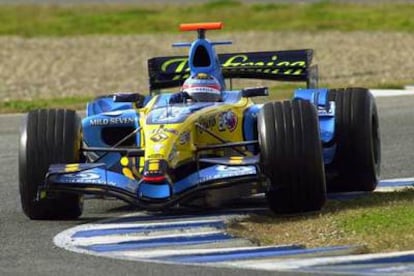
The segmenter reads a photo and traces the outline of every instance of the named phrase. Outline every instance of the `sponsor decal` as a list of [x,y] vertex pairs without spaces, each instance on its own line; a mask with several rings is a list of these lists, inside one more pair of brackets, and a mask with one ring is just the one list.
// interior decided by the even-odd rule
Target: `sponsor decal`
[[[180,73],[189,72],[190,70],[189,66],[188,65],[188,60],[185,56],[185,58],[173,58],[165,61],[161,66],[161,71],[164,72],[170,72],[172,71],[176,73]],[[184,74],[183,77],[187,75],[189,76],[189,74]]]
[[[150,111],[148,115],[147,120],[146,119],[147,124],[173,124],[182,122],[191,114],[204,108],[214,105],[214,103],[194,103],[190,105],[184,105],[186,106],[178,105],[179,106],[173,105],[168,105],[168,99],[167,102],[161,101],[159,100],[164,98],[159,96],[158,100],[157,105],[161,105]],[[163,104],[167,104],[167,105],[163,106]]]
[[250,166],[230,166],[220,165],[216,168],[217,172],[217,175],[219,178],[224,177],[230,177],[244,175],[250,174],[254,174],[256,172],[255,171],[254,167]]
[[236,172],[242,174],[248,173],[249,172],[254,171],[254,167],[252,166],[234,166],[218,165],[216,168],[217,171],[220,172],[231,172],[229,173]]
[[213,170],[209,171],[205,174],[200,177],[200,181],[203,182],[216,179],[230,177],[240,176],[244,175],[255,174],[256,170],[254,166],[235,166],[217,165]]
[[164,133],[156,133],[152,135],[150,139],[155,142],[160,142],[165,140],[168,139],[168,135]]
[[[220,55],[220,62],[222,67],[237,68],[250,67],[252,66],[260,68],[255,68],[253,72],[272,74],[297,75],[303,74],[306,67],[306,60],[292,60],[292,61],[280,59],[277,54],[262,57],[250,54],[236,54],[232,55],[226,54],[224,55]],[[171,72],[176,74],[171,80],[180,80],[188,78],[190,69],[189,69],[187,57],[175,57],[163,61],[160,67],[161,72]],[[274,67],[278,67],[276,68],[269,69],[269,67]]]
[[228,130],[231,132],[235,130],[237,126],[238,120],[238,119],[235,113],[234,112],[229,110],[230,111],[223,112],[219,114],[219,120],[218,127],[219,131],[223,131]]
[[183,145],[190,141],[190,131],[185,131],[179,136],[178,143],[181,145]]
[[104,184],[113,185],[117,185],[114,183],[108,182],[108,183],[103,179],[101,177],[98,173],[83,171],[85,172],[81,172],[75,173],[62,175],[57,178],[58,183],[59,182],[68,183],[88,183],[106,185]]
[[178,134],[178,131],[174,129],[166,128],[165,129],[162,125],[161,127],[153,131],[151,136],[150,139],[155,142],[160,142],[165,140],[169,138],[169,135],[166,133],[170,133],[176,135]]
[[178,153],[177,150],[176,146],[174,145],[172,148],[170,153],[168,157],[168,161],[170,162],[176,158]]
[[53,181],[57,183],[80,184],[89,184],[104,185],[117,186],[119,185],[115,182],[107,179],[107,172],[103,171],[99,172],[92,169],[88,170],[79,172],[61,174],[57,174],[56,179]]
[[165,107],[167,108],[162,108],[154,110],[150,113],[149,119],[149,123],[175,123],[183,121],[186,117],[188,113],[190,113],[188,109],[176,107]]
[[90,172],[78,172],[80,173],[66,174],[65,177],[71,179],[77,178],[75,179],[80,182],[89,180],[93,180],[100,179],[100,175],[96,173]]
[[[272,66],[281,67],[285,67],[287,68],[282,70],[285,75],[298,75],[302,73],[304,69],[301,68],[297,69],[287,69],[290,67],[301,67],[305,68],[307,62],[303,61],[292,61],[294,62],[286,61],[278,61],[278,56],[276,55],[271,56],[270,60],[265,61],[265,60],[258,61],[256,60],[254,61],[250,60],[248,55],[244,54],[239,54],[228,58],[222,65],[224,67],[244,67],[248,66],[261,67],[268,67]],[[280,68],[274,69],[262,69],[258,68],[260,69],[255,69],[255,72],[261,72],[273,74],[278,74],[281,70]]]
[[[202,117],[198,120],[198,123],[202,126],[207,129],[212,129],[217,123],[216,118],[213,114],[212,116],[208,116]],[[198,128],[200,133],[203,133],[203,130],[200,128]]]
[[90,121],[90,125],[93,126],[98,126],[117,125],[127,125],[134,124],[135,120],[133,117],[118,117],[114,118],[101,118],[91,119]]
[[153,148],[153,149],[155,153],[159,153],[160,151],[164,146],[163,144],[159,143],[158,143],[154,145]]
[[333,116],[335,113],[335,108],[336,108],[334,100],[329,102],[329,107],[327,108],[324,106],[319,106],[317,107],[318,115],[321,116]]

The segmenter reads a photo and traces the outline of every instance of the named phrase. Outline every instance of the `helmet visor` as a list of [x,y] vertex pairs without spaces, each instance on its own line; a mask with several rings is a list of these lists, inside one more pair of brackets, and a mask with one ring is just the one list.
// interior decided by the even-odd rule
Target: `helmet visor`
[[194,87],[187,88],[182,91],[186,92],[194,101],[201,102],[215,102],[220,101],[221,97],[221,93],[220,90],[211,87],[201,86],[192,86]]

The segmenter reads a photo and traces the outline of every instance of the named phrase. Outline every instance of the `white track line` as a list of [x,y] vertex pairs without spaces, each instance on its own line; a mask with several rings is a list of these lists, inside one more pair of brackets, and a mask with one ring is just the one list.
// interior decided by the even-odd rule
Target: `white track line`
[[370,89],[370,91],[374,96],[375,97],[383,97],[402,96],[414,96],[414,90],[409,90],[385,89]]
[[156,233],[152,233],[149,235],[144,234],[140,235],[124,235],[126,234],[119,235],[101,236],[97,237],[81,238],[75,238],[72,242],[74,246],[82,246],[101,245],[118,243],[127,242],[144,241],[154,239],[168,238],[187,237],[191,237],[217,234],[224,233],[224,231],[208,231],[210,230],[202,231],[194,231],[189,228],[186,233],[171,231],[167,234],[163,233],[162,234]]
[[[178,219],[159,222],[150,221],[131,223],[122,223],[118,222],[114,223],[97,223],[87,224],[83,225],[79,231],[100,230],[104,230],[116,228],[117,229],[124,229],[138,227],[148,227],[167,226],[172,226],[189,223],[190,224],[195,223],[193,224],[200,223],[219,223],[224,220],[218,219],[209,219],[195,220],[192,218],[191,220],[187,220],[183,219],[177,220]],[[113,220],[115,219],[110,219]]]
[[221,263],[229,266],[240,267],[252,269],[267,270],[295,270],[313,266],[321,266],[355,262],[357,261],[372,260],[383,258],[396,257],[400,257],[414,254],[414,251],[405,251],[403,252],[381,253],[370,254],[352,255],[329,257],[313,258],[297,259],[293,258],[280,260],[275,260],[239,261],[235,261],[227,263]]
[[244,250],[264,249],[267,248],[273,248],[276,246],[249,246],[247,247],[236,247],[214,248],[207,248],[201,249],[197,248],[189,249],[182,249],[178,250],[174,249],[160,249],[141,251],[125,251],[121,253],[127,257],[144,258],[152,258],[170,256],[194,255],[198,254],[221,253],[225,253],[238,252]]
[[386,183],[401,182],[410,182],[410,181],[414,182],[414,177],[408,177],[406,178],[400,178],[390,179],[380,180],[380,182]]

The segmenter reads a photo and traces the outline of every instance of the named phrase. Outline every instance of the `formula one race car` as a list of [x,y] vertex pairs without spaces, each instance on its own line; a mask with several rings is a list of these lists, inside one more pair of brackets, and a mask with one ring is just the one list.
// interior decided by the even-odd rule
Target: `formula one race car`
[[[32,219],[66,219],[81,216],[83,196],[114,197],[148,210],[160,210],[180,206],[218,206],[223,203],[265,192],[270,209],[277,213],[292,213],[319,210],[324,205],[327,191],[372,191],[377,185],[380,163],[380,146],[379,123],[374,98],[366,88],[333,89],[317,88],[317,66],[311,64],[313,50],[299,50],[216,54],[213,46],[231,43],[226,41],[212,42],[205,38],[206,30],[221,29],[222,23],[181,24],[181,31],[198,31],[198,37],[193,43],[176,43],[176,47],[189,47],[189,56],[157,57],[148,60],[151,93],[146,96],[136,93],[122,93],[99,97],[87,105],[86,117],[81,121],[74,111],[63,109],[33,110],[25,117],[20,139],[19,162],[19,174],[21,201],[25,214]],[[252,102],[253,97],[269,95],[266,86],[232,90],[232,78],[243,78],[306,82],[307,88],[295,89],[293,99],[256,104]],[[200,99],[183,91],[188,79],[196,76],[218,81],[218,85],[213,86],[206,81],[207,86],[197,92],[214,92],[217,97],[213,100]],[[164,90],[184,84],[181,96]]]

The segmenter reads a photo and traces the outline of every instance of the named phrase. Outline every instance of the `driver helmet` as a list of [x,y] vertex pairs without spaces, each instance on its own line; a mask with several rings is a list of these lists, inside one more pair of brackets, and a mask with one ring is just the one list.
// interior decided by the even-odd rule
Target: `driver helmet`
[[192,76],[185,81],[182,87],[181,91],[187,93],[194,101],[201,102],[216,102],[221,100],[221,86],[217,79],[210,75],[203,73],[199,73],[199,74]]

